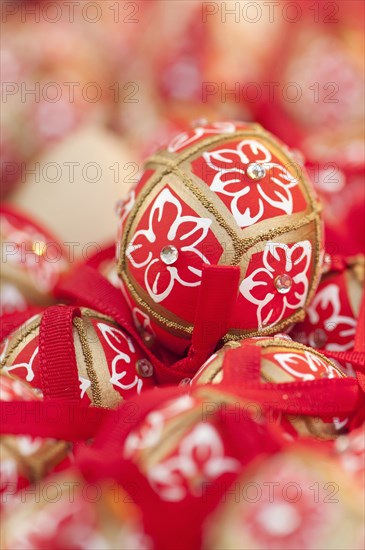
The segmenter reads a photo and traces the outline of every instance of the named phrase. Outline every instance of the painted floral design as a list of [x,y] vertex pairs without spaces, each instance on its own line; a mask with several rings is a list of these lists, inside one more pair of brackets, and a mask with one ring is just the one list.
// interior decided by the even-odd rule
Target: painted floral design
[[36,374],[36,370],[38,370],[39,360],[39,348],[37,344],[34,350],[33,350],[31,355],[28,361],[25,360],[18,363],[13,363],[12,365],[4,367],[4,371],[9,373],[17,369],[25,369],[26,373],[25,380],[28,382],[33,382]]
[[179,134],[171,140],[167,148],[170,153],[175,153],[180,151],[190,145],[194,144],[202,138],[217,134],[233,134],[236,130],[236,125],[232,122],[217,122],[210,125],[203,125],[197,126],[193,129]]
[[147,471],[147,476],[151,485],[163,500],[174,502],[183,500],[189,493],[196,496],[200,495],[204,483],[216,479],[225,473],[239,471],[240,463],[236,459],[226,456],[224,446],[220,436],[216,429],[212,425],[205,423],[198,423],[182,440],[175,454],[153,466]]
[[[202,265],[211,263],[200,250],[202,243],[206,237],[211,223],[210,219],[197,217],[190,215],[183,215],[183,208],[179,200],[169,189],[165,187],[155,199],[151,208],[147,228],[137,230],[126,250],[126,254],[133,267],[144,271],[144,283],[147,291],[155,303],[160,303],[169,296],[174,287],[175,283],[188,287],[195,287],[201,285]],[[178,259],[174,265],[166,265],[160,258],[162,248],[169,245],[176,247],[178,251]]]
[[[234,145],[230,144],[217,150],[203,152],[203,165],[199,160],[194,163],[194,172],[207,182],[211,189],[219,196],[229,209],[239,227],[243,228],[254,224],[263,219],[279,215],[288,214],[303,210],[306,204],[298,187],[298,179],[260,142],[253,139],[246,139]],[[265,175],[262,179],[254,180],[247,175],[247,167],[253,163],[261,165],[265,171]],[[295,174],[298,171],[293,162],[292,170]],[[295,202],[293,192],[296,187]]]
[[[290,245],[268,241],[259,261],[262,265],[253,271],[249,269],[248,274],[240,284],[240,292],[244,300],[255,306],[258,327],[259,329],[271,327],[303,306],[307,297],[309,284],[308,280],[311,261],[312,249],[311,243],[307,240]],[[279,293],[275,285],[276,278],[283,275],[288,275],[291,279],[292,283],[288,292],[284,294]],[[258,255],[254,255],[251,261],[252,266],[257,265]]]
[[[353,349],[357,321],[351,316],[345,315],[343,311],[345,306],[342,304],[341,291],[340,287],[336,284],[330,283],[319,290],[307,310],[307,316],[303,324],[297,326],[293,333],[296,338],[313,347],[326,349],[330,351],[345,351]],[[346,309],[350,312],[350,307]]]
[[137,328],[138,332],[143,333],[147,333],[153,337],[156,336],[151,324],[151,320],[149,316],[137,307],[132,307],[132,315],[135,327]]
[[273,356],[282,369],[297,379],[304,381],[315,380],[323,377],[330,378],[337,378],[341,377],[338,371],[328,362],[308,351],[294,353],[296,352],[291,352],[275,353]]
[[39,399],[38,395],[33,391],[32,387],[27,384],[23,381],[17,378],[10,376],[2,374],[0,377],[0,400],[5,402],[16,401],[31,401]]
[[196,399],[187,394],[167,402],[164,406],[160,407],[158,410],[154,410],[147,415],[139,427],[131,432],[125,442],[124,455],[127,458],[134,457],[139,451],[153,447],[158,444],[162,436],[165,425],[167,421],[175,416],[185,412],[191,408],[196,404]]
[[131,339],[125,335],[121,330],[104,323],[97,323],[97,327],[100,332],[103,339],[112,353],[113,358],[107,356],[108,364],[111,359],[110,367],[111,373],[110,383],[120,390],[130,390],[134,388],[138,395],[141,391],[143,386],[143,380],[137,376],[134,365],[132,362],[132,357],[136,356],[136,349]]
[[[199,422],[191,427],[181,438],[177,446],[171,453],[163,457],[156,463],[148,464],[146,474],[151,486],[164,501],[179,502],[189,495],[200,496],[204,483],[217,479],[225,473],[236,472],[240,467],[240,462],[233,458],[226,455],[226,450],[221,437],[215,426],[206,422]],[[138,462],[143,461],[142,454],[146,451],[160,445],[169,429],[169,420],[187,412],[198,405],[197,401],[191,396],[187,394],[169,401],[158,410],[154,410],[148,414],[138,428],[132,431],[126,440],[124,450],[124,456]]]

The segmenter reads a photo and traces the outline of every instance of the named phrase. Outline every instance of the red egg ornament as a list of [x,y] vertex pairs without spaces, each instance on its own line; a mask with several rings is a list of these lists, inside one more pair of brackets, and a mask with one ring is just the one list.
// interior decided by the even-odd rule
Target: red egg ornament
[[320,273],[322,249],[322,233],[319,205],[306,175],[288,148],[257,124],[221,122],[197,127],[175,137],[166,148],[148,159],[142,176],[121,209],[118,248],[118,271],[126,292],[144,316],[149,319],[152,328],[162,343],[176,352],[183,353],[190,344],[203,268],[208,265],[239,266],[241,273],[238,293],[228,338],[233,339],[279,332],[302,318],[317,286]]
[[[36,437],[28,435],[2,434],[0,438],[0,470],[1,476],[0,495],[1,499],[0,508],[7,508],[17,493],[32,483],[39,481],[55,468],[64,468],[68,465],[72,447],[67,441],[57,441],[51,438]],[[0,399],[1,403],[20,402],[38,402],[42,397],[25,381],[0,371]]]
[[0,295],[1,299],[0,314],[10,313],[26,310],[29,306],[50,304],[54,300],[52,293],[62,273],[66,271],[69,265],[65,250],[60,242],[45,229],[26,215],[9,206],[2,205],[0,211],[0,240],[2,248],[1,262],[2,278],[0,286]]
[[156,549],[173,549],[199,548],[203,522],[244,467],[258,455],[265,456],[278,451],[284,443],[283,437],[270,424],[261,419],[255,420],[251,412],[251,403],[230,392],[212,386],[195,388],[189,395],[180,387],[159,388],[137,397],[133,403],[125,403],[117,410],[118,414],[102,427],[89,453],[85,453],[83,463],[96,477],[101,474],[131,488],[131,495],[143,512],[146,532],[152,537]]
[[58,398],[81,400],[88,404],[105,408],[114,408],[125,399],[139,393],[143,390],[154,386],[154,371],[150,362],[145,358],[141,349],[113,320],[94,311],[83,308],[79,312],[67,306],[55,306],[32,318],[14,332],[5,342],[0,364],[5,372],[13,373],[41,391],[45,398]]
[[363,489],[350,478],[338,463],[310,445],[295,445],[285,451],[263,461],[259,461],[243,473],[231,491],[223,496],[221,504],[205,525],[205,540],[203,548],[209,550],[244,548],[248,550],[276,550],[309,549],[314,548],[323,550],[333,548],[344,550],[348,548],[359,550],[363,547],[364,525]]
[[[330,360],[312,349],[291,341],[289,337],[279,335],[273,338],[265,337],[249,339],[240,342],[229,342],[209,359],[201,368],[192,379],[191,384],[225,384],[232,367],[225,364],[227,353],[231,353],[232,359],[236,354],[235,367],[244,374],[237,374],[234,383],[238,393],[245,395],[245,383],[255,382],[255,374],[243,371],[251,364],[251,348],[257,346],[260,350],[257,367],[257,377],[262,382],[261,388],[264,392],[265,384],[275,385],[282,390],[284,385],[295,382],[299,383],[331,379],[343,379],[347,376]],[[326,399],[325,415],[319,415],[317,405],[312,406],[312,414],[305,414],[301,413],[302,408],[307,406],[305,399],[305,386],[301,385],[293,395],[289,391],[282,396],[279,414],[274,413],[274,417],[278,419],[285,431],[294,436],[313,436],[323,439],[332,439],[341,433],[348,423],[346,418],[338,418],[336,404],[327,394]],[[261,399],[261,404],[264,408],[271,399],[263,393]],[[286,407],[294,406],[295,412],[286,413]],[[276,404],[280,402],[280,396],[276,395],[273,400]]]
[[22,495],[5,516],[2,521],[2,549],[7,550],[14,548],[26,548],[30,550],[51,548],[64,550],[92,548],[132,548],[138,550],[153,550],[152,541],[144,533],[140,512],[127,493],[115,483],[89,484],[85,481],[76,468],[71,468],[61,474],[57,475],[29,490],[33,490],[33,498]]
[[[329,271],[323,275],[315,296],[308,308],[304,321],[295,325],[291,332],[291,337],[295,340],[311,347],[325,350],[329,352],[344,352],[354,350],[356,334],[359,323],[360,307],[364,286],[364,272],[365,266],[363,254],[352,258],[338,259],[337,265],[329,263]],[[340,366],[351,375],[355,375],[350,362],[342,361]]]

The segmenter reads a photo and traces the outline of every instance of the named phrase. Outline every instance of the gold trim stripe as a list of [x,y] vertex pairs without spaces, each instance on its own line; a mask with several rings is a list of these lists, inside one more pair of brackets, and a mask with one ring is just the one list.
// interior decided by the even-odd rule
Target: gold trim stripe
[[[193,326],[188,323],[172,321],[154,310],[137,292],[127,273],[125,253],[132,225],[140,209],[151,192],[162,180],[164,176],[173,173],[184,181],[186,186],[208,212],[210,212],[232,240],[234,251],[234,257],[229,265],[238,265],[244,253],[255,245],[296,230],[315,221],[314,271],[304,307],[311,301],[321,275],[320,257],[321,247],[321,223],[319,215],[322,205],[317,201],[314,193],[301,172],[298,179],[311,210],[311,212],[303,216],[301,220],[291,224],[274,228],[249,238],[240,237],[235,230],[226,221],[224,217],[184,171],[180,169],[179,165],[201,151],[213,145],[242,138],[261,138],[270,144],[276,149],[280,148],[280,144],[264,131],[260,126],[256,125],[257,132],[252,132],[245,130],[204,139],[194,146],[188,148],[180,155],[173,159],[160,153],[149,158],[145,164],[146,168],[156,164],[155,170],[160,169],[151,179],[140,193],[128,218],[121,245],[121,251],[118,266],[118,274],[126,285],[134,300],[159,324],[185,336],[192,334]],[[290,324],[302,320],[306,311],[302,308],[275,326],[275,332],[279,331]],[[268,332],[272,332],[274,329],[263,329],[260,331],[240,332],[241,336],[254,336]],[[291,164],[295,162],[285,152],[280,151],[281,155]],[[239,337],[233,333],[229,333],[223,340],[227,341],[227,336],[233,339]]]

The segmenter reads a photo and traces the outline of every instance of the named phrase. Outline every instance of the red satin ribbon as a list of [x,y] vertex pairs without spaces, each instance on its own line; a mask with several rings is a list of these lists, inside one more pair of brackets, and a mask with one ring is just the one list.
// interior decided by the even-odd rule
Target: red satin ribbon
[[53,306],[46,309],[42,316],[39,332],[39,345],[40,373],[42,384],[42,391],[45,399],[51,399],[62,398],[76,401],[80,401],[80,394],[78,370],[74,344],[73,327],[73,318],[80,315],[80,309],[68,306]]
[[85,265],[73,273],[62,281],[56,289],[56,296],[68,300],[75,305],[89,307],[110,316],[136,340],[154,367],[157,381],[161,384],[175,384],[188,375],[192,376],[201,365],[209,356],[228,329],[235,301],[237,296],[239,279],[239,268],[235,266],[204,266],[202,270],[202,279],[192,338],[192,344],[187,357],[168,367],[161,362],[145,345],[133,324],[129,308],[120,291],[95,270]]
[[245,398],[262,404],[264,408],[279,410],[289,414],[317,416],[355,415],[362,408],[363,396],[360,388],[356,380],[352,378],[340,379],[324,379],[304,382],[274,383],[260,382],[261,347],[252,345],[227,351],[224,358],[223,369],[223,379],[222,386]]
[[46,401],[30,401],[0,402],[0,434],[27,435],[38,437],[47,437],[60,440],[73,441],[86,440],[94,437],[104,423],[114,412],[106,409],[91,407],[79,402],[56,399],[50,399]]

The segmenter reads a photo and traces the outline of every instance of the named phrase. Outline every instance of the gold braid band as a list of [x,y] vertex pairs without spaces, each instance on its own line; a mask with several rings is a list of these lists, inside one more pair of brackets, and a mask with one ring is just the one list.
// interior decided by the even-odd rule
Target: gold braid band
[[[256,131],[244,130],[231,133],[216,135],[200,141],[179,155],[173,157],[169,154],[164,155],[160,153],[149,158],[145,164],[145,168],[155,166],[162,170],[151,177],[147,184],[141,191],[128,217],[122,241],[118,267],[118,274],[125,284],[136,303],[154,319],[160,326],[168,328],[171,333],[184,338],[189,338],[193,331],[193,325],[181,319],[160,307],[160,312],[153,309],[139,293],[128,275],[125,254],[133,222],[154,188],[161,182],[166,175],[173,174],[179,178],[205,209],[210,213],[231,239],[234,250],[234,255],[228,265],[238,265],[244,253],[257,244],[294,231],[314,222],[315,226],[314,271],[305,305],[289,317],[275,325],[275,331],[279,331],[293,323],[303,320],[305,313],[305,306],[311,301],[321,274],[320,256],[321,252],[321,225],[320,218],[321,206],[303,175],[298,178],[310,209],[308,213],[303,215],[301,219],[283,226],[269,229],[254,237],[242,238],[212,203],[207,196],[211,190],[207,186],[207,194],[203,193],[186,173],[179,167],[182,163],[189,160],[195,155],[213,145],[223,144],[238,138],[261,138],[270,144],[277,150],[281,146],[265,132],[259,125],[255,125]],[[260,330],[235,330],[227,334],[224,341],[246,337],[272,333],[273,329],[268,328]],[[279,151],[279,156],[288,160],[288,164],[293,165],[293,160],[283,151]]]

